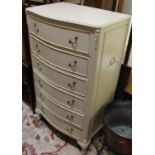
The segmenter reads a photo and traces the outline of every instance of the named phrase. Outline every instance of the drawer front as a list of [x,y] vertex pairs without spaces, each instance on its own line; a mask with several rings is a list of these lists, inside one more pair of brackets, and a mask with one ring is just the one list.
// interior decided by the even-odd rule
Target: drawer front
[[[47,83],[34,73],[34,77],[35,83],[38,87],[39,85],[39,89],[41,88],[43,90],[54,100],[62,105],[64,105],[66,107],[71,109],[72,110],[82,113],[84,113],[84,108],[85,100],[80,99],[74,96],[67,94],[64,92],[57,89],[56,88],[49,85]],[[37,89],[35,89],[36,91],[37,94]]]
[[66,70],[72,73],[75,73],[80,75],[87,76],[87,74],[88,60],[78,57],[76,57],[72,55],[67,54],[63,52],[60,52],[60,49],[54,48],[48,45],[46,47],[46,44],[42,42],[38,41],[31,37],[31,50],[40,57],[45,59],[54,66],[55,66],[62,69]]
[[32,56],[32,61],[34,70],[38,71],[38,72],[46,77],[54,84],[63,89],[67,89],[66,90],[79,95],[84,96],[86,95],[86,82],[72,77],[66,75],[62,73],[51,68],[50,68],[49,64],[48,67],[46,63],[46,65],[37,59],[36,57]]
[[40,102],[41,106],[40,113],[45,117],[47,121],[60,131],[63,133],[76,139],[79,139],[81,136],[82,130],[78,129],[79,128],[73,127],[74,126],[67,124],[69,123],[66,123],[62,120],[57,117],[50,111],[48,107],[47,107],[41,103]]
[[67,110],[67,108],[65,109],[61,107],[58,103],[55,103],[52,101],[46,96],[41,92],[37,92],[39,93],[37,97],[39,101],[40,99],[41,101],[41,102],[45,104],[52,112],[53,113],[58,117],[59,117],[65,121],[78,127],[82,129],[83,129],[83,117],[71,112]]
[[71,50],[76,50],[81,52],[86,53],[88,54],[90,50],[90,35],[89,33],[85,33],[72,30],[61,28],[49,25],[31,18],[29,18],[28,21],[29,28],[29,32],[34,34],[46,40],[51,43],[62,46],[66,48],[73,49]]

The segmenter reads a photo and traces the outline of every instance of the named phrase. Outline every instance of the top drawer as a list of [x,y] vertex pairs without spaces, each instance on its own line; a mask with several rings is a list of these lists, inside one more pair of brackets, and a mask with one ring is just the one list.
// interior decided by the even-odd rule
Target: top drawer
[[29,32],[34,34],[49,42],[54,44],[60,46],[71,49],[72,50],[76,50],[81,52],[84,53],[88,54],[90,50],[90,38],[91,36],[89,32],[83,32],[71,30],[67,28],[62,28],[47,24],[44,23],[34,19],[30,18],[28,18],[28,20]]

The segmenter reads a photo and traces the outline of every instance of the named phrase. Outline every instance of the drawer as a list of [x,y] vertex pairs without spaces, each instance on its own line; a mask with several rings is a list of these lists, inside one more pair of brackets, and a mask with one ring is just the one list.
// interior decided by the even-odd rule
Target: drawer
[[37,97],[38,100],[42,100],[40,101],[45,104],[52,112],[53,113],[58,117],[64,120],[64,121],[76,126],[77,127],[81,128],[82,130],[83,128],[83,117],[74,113],[71,113],[73,112],[67,110],[67,108],[64,108],[59,104],[55,102],[55,103],[46,96],[41,92],[40,91]]
[[47,106],[41,103],[40,102],[41,106],[40,113],[44,116],[47,121],[57,129],[63,133],[74,138],[78,140],[81,136],[82,130],[75,127],[69,124],[64,122],[64,121],[57,117],[51,112]]
[[[39,90],[41,89],[47,93],[55,102],[57,102],[62,105],[75,111],[82,113],[84,113],[84,111],[85,99],[80,98],[73,95],[68,94],[63,91],[62,92],[60,88],[60,90],[56,88],[51,86],[34,73],[34,80],[37,88],[39,85]],[[37,89],[35,89],[37,94],[38,94],[38,93]]]
[[31,50],[40,57],[44,59],[50,63],[52,65],[61,69],[63,69],[72,73],[75,73],[83,76],[87,76],[88,62],[88,60],[81,57],[77,57],[70,54],[65,53],[64,51],[54,47],[50,46],[47,44],[41,41],[35,39],[31,37]]
[[57,27],[58,26],[55,26],[47,24],[43,21],[41,22],[37,20],[30,18],[28,18],[28,20],[29,32],[34,34],[49,42],[63,47],[68,49],[80,51],[80,52],[88,54],[90,51],[90,33],[86,32],[75,31],[70,29],[64,28],[60,28],[61,25]]
[[55,85],[56,85],[61,88],[71,92],[79,95],[84,96],[86,95],[86,83],[87,85],[86,81],[83,81],[79,79],[77,79],[73,77],[66,75],[62,72],[58,71],[60,70],[56,70],[52,68],[51,67],[51,66],[46,63],[43,63],[43,61],[41,61],[34,56],[32,56],[32,60],[34,71],[39,73],[43,75],[48,79]]

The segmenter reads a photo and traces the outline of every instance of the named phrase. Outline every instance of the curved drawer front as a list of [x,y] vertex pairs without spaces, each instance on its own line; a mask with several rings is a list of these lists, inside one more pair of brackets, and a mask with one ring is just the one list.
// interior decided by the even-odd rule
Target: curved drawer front
[[[34,76],[35,84],[41,88],[54,100],[62,105],[64,105],[66,107],[78,112],[84,113],[84,108],[85,100],[79,98],[69,94],[64,93],[66,92],[61,91],[56,88],[51,86],[48,84],[38,76],[35,73]],[[36,92],[37,94],[37,91]]]
[[79,128],[73,127],[74,126],[67,124],[69,123],[66,123],[62,120],[57,117],[50,111],[48,107],[47,107],[41,103],[39,104],[41,104],[41,108],[40,110],[41,114],[45,117],[48,122],[56,128],[63,133],[72,137],[76,139],[79,139],[81,136],[82,130],[78,129]]
[[86,95],[86,82],[66,75],[61,72],[55,70],[51,68],[50,68],[49,64],[48,66],[43,63],[44,62],[39,61],[36,57],[32,56],[32,60],[34,71],[36,70],[37,71],[41,74],[48,78],[52,83],[63,89],[65,89],[69,91],[79,95],[84,96]]
[[41,101],[41,102],[45,104],[52,112],[53,113],[58,117],[69,123],[74,125],[82,129],[83,127],[83,117],[71,112],[67,110],[67,107],[66,109],[62,108],[63,107],[59,105],[61,104],[55,103],[45,96],[42,92],[37,92],[39,93],[37,97],[39,101],[40,99]]
[[81,52],[86,53],[88,54],[90,50],[89,51],[90,45],[90,35],[89,33],[85,33],[72,30],[63,28],[60,28],[55,26],[49,25],[44,23],[44,21],[40,22],[37,20],[31,18],[30,17],[28,21],[29,29],[30,33],[32,33],[48,41],[57,45],[58,45],[71,49],[76,50]]
[[67,70],[68,71],[72,73],[75,73],[80,75],[87,76],[87,72],[88,60],[78,57],[76,57],[72,55],[66,54],[65,52],[61,52],[61,50],[56,48],[52,48],[51,46],[45,44],[45,43],[38,41],[35,39],[31,37],[31,47],[32,51],[40,57],[45,59],[50,63],[56,67]]

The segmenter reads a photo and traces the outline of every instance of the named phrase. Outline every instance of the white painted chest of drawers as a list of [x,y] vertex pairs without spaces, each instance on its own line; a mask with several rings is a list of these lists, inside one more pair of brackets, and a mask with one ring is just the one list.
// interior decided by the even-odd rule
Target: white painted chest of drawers
[[57,3],[48,5],[33,7],[27,9],[27,20],[28,24],[31,49],[31,55],[33,67],[33,71],[35,86],[35,90],[37,102],[37,111],[46,118],[48,122],[63,133],[77,140],[82,148],[82,153],[85,153],[87,145],[89,144],[90,138],[102,127],[101,113],[101,109],[113,99],[118,79],[120,68],[124,53],[126,40],[130,23],[130,16],[126,15],[98,9],[66,3]]

